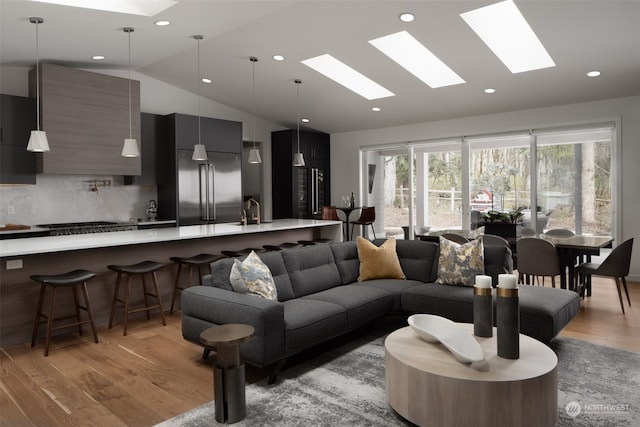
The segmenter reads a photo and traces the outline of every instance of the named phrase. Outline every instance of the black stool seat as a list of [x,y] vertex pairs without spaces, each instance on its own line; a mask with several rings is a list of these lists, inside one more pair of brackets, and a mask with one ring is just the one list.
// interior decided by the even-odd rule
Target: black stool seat
[[144,261],[137,264],[129,265],[110,265],[106,267],[109,269],[115,271],[119,273],[134,274],[141,274],[150,273],[158,270],[164,266],[164,264],[152,261]]
[[244,256],[250,254],[252,250],[256,253],[260,253],[265,252],[265,248],[246,248],[238,251],[226,250],[221,251],[221,253],[227,257],[232,257],[230,258]]
[[[39,327],[42,323],[46,323],[45,347],[44,356],[48,356],[52,331],[77,326],[79,331],[79,335],[83,335],[82,325],[86,324],[90,324],[95,344],[99,342],[91,308],[89,300],[86,282],[97,275],[89,270],[78,269],[70,272],[56,275],[31,275],[31,279],[41,284],[37,310],[35,317],[31,346],[34,347],[37,338]],[[71,287],[74,301],[75,315],[55,318],[53,316],[57,288]],[[47,289],[51,289],[51,293],[48,311],[45,315],[42,310],[46,292]],[[75,319],[70,323],[60,324],[53,328],[54,321],[66,320],[64,319]],[[78,288],[80,288],[84,299],[85,306],[80,305],[78,294]],[[87,314],[88,320],[82,320],[80,313],[83,309]]]
[[309,240],[299,240],[298,243],[304,246],[308,246],[320,244],[329,244],[333,242],[333,240],[332,239],[324,238],[317,238],[319,239]]
[[87,281],[96,276],[96,274],[87,270],[78,269],[67,273],[56,275],[33,275],[29,277],[35,281],[40,283],[55,286],[64,286],[73,285]]
[[170,257],[170,260],[174,262],[179,264],[194,265],[194,266],[201,265],[205,265],[213,262],[218,260],[223,257],[219,255],[208,254],[202,253],[204,254],[199,254],[188,258],[182,257]]
[[[150,320],[150,310],[158,309],[159,313],[161,317],[163,326],[167,326],[158,285],[156,271],[164,267],[164,264],[148,260],[132,265],[108,265],[107,268],[113,271],[117,272],[116,284],[112,303],[109,324],[109,330],[113,326],[117,304],[120,303],[124,305],[124,315],[123,336],[127,336],[128,321],[129,313],[145,312],[148,320]],[[131,303],[130,299],[131,295],[132,281],[133,276],[140,276],[143,289],[144,307],[133,309],[130,308]],[[119,298],[120,289],[120,285],[122,274],[127,274],[127,287],[124,300]],[[145,277],[146,274],[150,274],[154,291],[153,293],[147,291],[147,283]],[[156,304],[150,305],[148,299],[149,296],[155,298]]]
[[[178,268],[175,279],[170,310],[170,314],[173,314],[176,299],[179,291],[183,290],[191,286],[192,284],[193,267],[196,267],[198,272],[199,284],[203,286],[201,266],[208,265],[209,273],[211,273],[211,263],[223,258],[223,256],[203,253],[190,257],[170,257],[170,260],[178,264]],[[186,286],[180,286],[181,274],[183,265],[188,267]]]

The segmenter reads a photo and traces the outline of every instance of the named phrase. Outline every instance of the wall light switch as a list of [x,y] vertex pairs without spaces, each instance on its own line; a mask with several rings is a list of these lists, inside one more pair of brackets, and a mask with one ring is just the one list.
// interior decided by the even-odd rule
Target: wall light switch
[[15,259],[13,260],[7,260],[6,263],[6,269],[9,270],[22,269],[23,267],[23,260],[21,259]]

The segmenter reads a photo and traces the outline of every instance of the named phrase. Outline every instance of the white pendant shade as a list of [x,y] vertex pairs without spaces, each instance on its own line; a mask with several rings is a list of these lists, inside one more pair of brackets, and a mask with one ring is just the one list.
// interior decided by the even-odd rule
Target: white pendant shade
[[304,160],[303,153],[299,152],[298,153],[294,153],[293,160],[293,166],[298,167],[300,167],[305,166],[305,162]]
[[250,149],[248,161],[248,163],[253,164],[258,164],[262,162],[260,154],[258,149],[256,148],[252,148],[254,149]]
[[45,131],[32,130],[28,144],[27,150],[33,152],[49,152],[50,150],[46,133]]
[[124,140],[124,143],[121,155],[123,156],[121,157],[136,157],[140,156],[140,152],[137,141],[138,140],[129,138]]
[[208,160],[208,157],[205,145],[203,144],[195,144],[194,147],[193,155],[192,156],[192,160],[200,161],[204,161]]

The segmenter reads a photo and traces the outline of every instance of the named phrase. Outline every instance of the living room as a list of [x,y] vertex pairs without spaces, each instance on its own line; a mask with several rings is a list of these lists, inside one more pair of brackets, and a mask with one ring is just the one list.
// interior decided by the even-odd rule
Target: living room
[[[371,101],[357,104],[368,109],[365,116],[349,102],[343,107],[354,111],[352,125],[347,114],[335,106],[341,103],[334,84],[298,64],[295,76],[277,70],[270,57],[270,48],[262,48],[257,68],[258,114],[251,114],[251,67],[247,57],[256,52],[242,52],[244,90],[235,96],[246,101],[226,103],[212,91],[202,100],[195,85],[171,82],[147,72],[142,65],[131,74],[142,86],[141,110],[165,115],[178,110],[185,113],[242,121],[244,141],[258,141],[262,156],[262,207],[268,220],[272,207],[271,168],[271,131],[299,126],[308,130],[321,130],[331,134],[331,191],[333,204],[340,204],[343,195],[354,192],[358,200],[365,200],[368,190],[365,170],[361,160],[362,151],[374,147],[397,147],[421,141],[448,140],[466,136],[493,135],[530,129],[573,128],[594,124],[613,123],[612,172],[615,176],[612,236],[616,244],[632,237],[640,237],[640,221],[637,214],[640,174],[636,164],[640,156],[640,52],[640,8],[636,2],[601,2],[618,18],[624,16],[619,34],[637,36],[616,54],[633,64],[622,73],[608,72],[607,63],[615,61],[616,50],[604,41],[613,56],[589,65],[603,70],[600,78],[625,80],[630,84],[625,90],[585,89],[597,79],[563,94],[563,102],[554,97],[561,89],[535,85],[538,95],[526,103],[500,104],[488,94],[473,100],[465,94],[453,101],[447,96],[427,96],[408,113],[394,113],[394,119],[380,114],[393,109],[396,101],[388,100],[382,111],[371,117]],[[180,314],[167,317],[167,327],[143,320],[132,321],[130,335],[123,337],[120,329],[99,329],[100,345],[89,343],[87,338],[72,334],[56,337],[49,358],[43,359],[40,345],[33,349],[26,344],[2,349],[2,425],[154,425],[191,410],[212,400],[211,364],[201,359],[201,348],[182,339]],[[640,317],[632,304],[623,316],[612,280],[594,277],[593,296],[582,300],[580,313],[558,336],[635,354],[640,353]],[[2,91],[24,96],[28,93],[26,72],[30,65],[7,63],[2,59]],[[331,352],[367,335],[366,331],[305,354],[290,365],[296,374],[312,370],[307,363],[319,353]],[[640,300],[640,251],[633,252],[628,284],[633,303]],[[616,403],[605,399],[606,390],[582,403],[634,405],[633,383],[619,389],[633,391]],[[300,96],[303,113],[312,117],[310,125],[296,122],[296,89],[292,78],[302,77]],[[193,39],[180,55],[171,59],[191,71],[195,48]],[[616,23],[604,17],[598,18],[599,4],[586,12],[590,23],[606,25],[615,34]],[[264,370],[247,367],[247,384],[259,383],[269,374]],[[276,95],[267,96],[266,75],[281,74]],[[580,5],[558,4],[563,16],[579,16]],[[601,411],[599,421],[616,423],[631,413],[620,415]],[[267,10],[254,31],[269,32],[268,17],[274,10]],[[518,85],[534,85],[523,74],[504,89],[504,93]],[[99,71],[122,77],[128,76],[122,61],[117,68]],[[563,410],[575,395],[565,390],[558,407]],[[32,39],[32,26],[26,20],[32,8],[19,25],[26,27],[24,37]],[[281,113],[277,118],[269,113],[270,104],[278,104]],[[465,2],[469,10],[494,2]],[[285,36],[293,38],[305,28],[299,24]],[[361,2],[350,2],[345,10],[364,9]],[[544,22],[544,14],[530,6],[537,22]],[[304,59],[304,54],[291,46],[291,58]],[[580,80],[589,69],[581,69],[570,79]],[[395,2],[381,2],[397,16]],[[47,22],[41,28],[44,55]],[[479,94],[484,88],[484,81],[474,83]],[[237,36],[244,28],[227,30]],[[393,327],[407,326],[405,318]],[[482,55],[474,60],[479,64],[487,58]],[[90,69],[95,64],[73,64]],[[3,188],[4,196],[15,190]],[[221,30],[221,43],[228,36]],[[287,7],[302,8],[285,1]],[[385,331],[386,323],[375,327]],[[251,399],[246,400],[251,412]]]

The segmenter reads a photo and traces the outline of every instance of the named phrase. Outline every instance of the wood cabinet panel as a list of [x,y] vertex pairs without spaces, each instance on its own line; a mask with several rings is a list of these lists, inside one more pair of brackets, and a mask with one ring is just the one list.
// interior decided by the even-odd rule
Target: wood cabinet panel
[[[40,76],[41,80],[41,106],[42,128],[47,134],[51,151],[39,155],[38,171],[45,173],[81,174],[98,175],[141,175],[141,158],[123,158],[121,152],[124,139],[129,137],[129,79],[105,75],[49,64],[42,64]],[[140,81],[131,81],[132,135],[140,144]],[[35,90],[35,70],[30,73],[31,91]]]
[[0,98],[0,184],[36,184],[36,154],[28,151],[27,147],[31,130],[36,129],[36,99],[2,94]]

